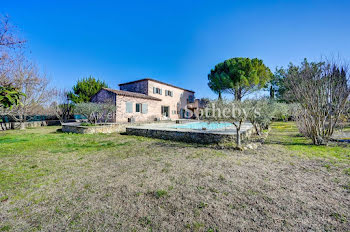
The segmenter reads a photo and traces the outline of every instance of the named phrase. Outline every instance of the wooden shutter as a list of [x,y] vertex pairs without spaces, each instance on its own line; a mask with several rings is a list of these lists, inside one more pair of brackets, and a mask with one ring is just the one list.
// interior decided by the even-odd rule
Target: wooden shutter
[[148,104],[144,103],[143,102],[142,106],[141,110],[142,108],[142,113],[145,114],[149,113],[148,112]]
[[158,90],[161,92],[159,92],[161,96],[162,94],[162,89]]
[[132,113],[133,111],[132,102],[126,102],[126,113]]
[[153,92],[155,95],[156,91],[156,88],[154,86],[153,88]]

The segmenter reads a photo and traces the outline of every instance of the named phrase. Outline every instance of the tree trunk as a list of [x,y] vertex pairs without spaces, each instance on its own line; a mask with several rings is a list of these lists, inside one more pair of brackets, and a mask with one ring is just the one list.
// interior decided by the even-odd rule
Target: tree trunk
[[220,90],[218,93],[218,100],[222,100],[222,95]]
[[235,91],[235,100],[237,101],[241,101],[242,97],[242,89],[240,88],[236,88]]
[[241,145],[241,138],[240,129],[236,128],[236,139],[237,147],[239,147],[240,149]]
[[26,116],[25,115],[21,115],[20,122],[20,130],[22,130],[26,129],[25,126]]
[[275,98],[275,91],[273,87],[274,86],[270,86],[270,98],[273,99]]
[[24,130],[25,128],[25,124],[22,120],[20,123],[20,130]]
[[254,127],[256,131],[256,133],[259,137],[261,135],[261,131],[260,133],[261,129],[259,126],[260,125],[253,124]]

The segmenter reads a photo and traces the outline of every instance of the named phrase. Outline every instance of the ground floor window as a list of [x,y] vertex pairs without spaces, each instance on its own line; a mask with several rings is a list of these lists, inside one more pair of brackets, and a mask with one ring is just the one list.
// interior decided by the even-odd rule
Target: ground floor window
[[[135,103],[135,112],[138,113],[147,114],[148,112],[148,104],[146,103]],[[133,113],[133,102],[126,102],[126,113]]]
[[132,106],[132,102],[126,102],[126,113],[132,113],[133,111]]
[[182,107],[180,110],[180,116],[181,118],[185,118],[185,111]]
[[169,106],[161,106],[161,114],[166,117],[169,117],[170,109],[169,111]]

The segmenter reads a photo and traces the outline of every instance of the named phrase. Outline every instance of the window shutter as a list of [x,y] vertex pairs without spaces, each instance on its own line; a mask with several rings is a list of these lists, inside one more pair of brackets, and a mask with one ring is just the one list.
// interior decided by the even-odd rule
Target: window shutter
[[165,96],[169,95],[168,94],[168,91],[166,89],[165,91]]
[[153,88],[153,92],[155,95],[156,91],[156,88],[154,86]]
[[148,112],[148,104],[144,103],[142,105],[142,112],[143,114],[147,114]]
[[160,89],[160,95],[162,95],[162,89]]
[[126,102],[126,113],[132,113],[132,111],[133,113],[132,102]]

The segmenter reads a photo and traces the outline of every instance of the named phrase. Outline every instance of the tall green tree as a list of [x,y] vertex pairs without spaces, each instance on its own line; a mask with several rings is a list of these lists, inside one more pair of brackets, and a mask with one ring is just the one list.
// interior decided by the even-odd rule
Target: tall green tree
[[222,92],[226,92],[234,94],[235,100],[241,101],[244,96],[257,90],[264,88],[268,84],[271,79],[273,75],[269,68],[265,66],[262,60],[256,58],[252,59],[248,58],[237,57],[226,60],[224,62],[217,64],[208,76],[209,81],[208,86],[215,92],[221,94]]
[[73,87],[73,91],[69,92],[67,95],[69,100],[73,101],[75,103],[89,102],[92,96],[93,96],[99,91],[103,88],[107,88],[108,87],[106,83],[105,82],[100,80],[97,80],[93,77],[91,76],[87,78],[83,78],[82,80],[78,80],[77,84]]
[[280,68],[276,68],[276,69],[272,78],[269,84],[270,98],[275,99],[280,102],[293,102],[291,99],[286,96],[286,94],[288,91],[288,86],[285,82],[288,70],[287,70],[282,67]]
[[213,69],[215,70],[211,70],[210,74],[208,74],[208,85],[211,90],[215,93],[218,94],[218,99],[221,100],[222,100],[222,93],[225,91],[228,80],[229,82],[229,77],[222,72],[217,72],[216,70],[218,69]]

